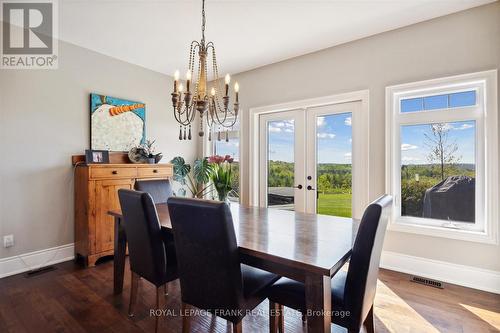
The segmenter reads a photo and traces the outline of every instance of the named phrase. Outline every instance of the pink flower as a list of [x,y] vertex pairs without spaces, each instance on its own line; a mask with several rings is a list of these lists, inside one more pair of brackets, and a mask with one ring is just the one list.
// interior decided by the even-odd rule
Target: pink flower
[[217,155],[213,155],[208,158],[208,162],[210,163],[219,164],[223,163],[225,161],[225,157],[224,157]]

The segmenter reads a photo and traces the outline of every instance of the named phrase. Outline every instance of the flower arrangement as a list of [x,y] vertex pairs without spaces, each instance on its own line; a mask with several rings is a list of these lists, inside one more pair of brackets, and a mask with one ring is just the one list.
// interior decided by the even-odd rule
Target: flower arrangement
[[232,164],[234,160],[230,155],[222,156],[217,155],[213,155],[208,158],[208,163],[212,166],[210,174],[210,179],[217,193],[218,200],[222,201],[226,201],[229,193],[232,191]]

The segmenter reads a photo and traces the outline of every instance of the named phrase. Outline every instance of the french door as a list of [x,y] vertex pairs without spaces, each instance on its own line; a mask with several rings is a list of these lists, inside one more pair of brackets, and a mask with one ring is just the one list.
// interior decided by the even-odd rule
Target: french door
[[358,160],[354,147],[359,135],[367,135],[367,133],[356,133],[353,126],[360,116],[361,102],[351,102],[279,112],[266,113],[259,116],[259,165],[259,206],[346,217],[351,217],[354,210],[358,210],[353,199],[356,180],[353,176],[358,168],[362,168]]

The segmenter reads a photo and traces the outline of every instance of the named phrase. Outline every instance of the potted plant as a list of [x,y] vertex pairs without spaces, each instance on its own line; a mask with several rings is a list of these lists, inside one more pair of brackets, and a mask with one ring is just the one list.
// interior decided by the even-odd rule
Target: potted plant
[[178,191],[178,195],[185,196],[186,192],[186,188],[190,191],[193,198],[202,198],[210,192],[210,185],[209,183],[212,170],[212,166],[206,158],[196,159],[192,169],[191,165],[185,162],[184,158],[179,156],[174,158],[171,162],[173,165],[173,180],[177,182],[181,185],[181,191]]
[[145,143],[139,145],[131,148],[128,154],[130,160],[135,163],[142,163],[155,164],[159,162],[162,158],[162,153],[155,154],[155,148],[154,146],[155,140],[151,141],[152,140],[146,140]]
[[218,200],[228,202],[228,196],[232,189],[232,164],[234,160],[230,155],[223,156],[216,155],[208,157],[208,162],[212,165],[212,169],[210,175],[210,179],[212,183],[217,194]]

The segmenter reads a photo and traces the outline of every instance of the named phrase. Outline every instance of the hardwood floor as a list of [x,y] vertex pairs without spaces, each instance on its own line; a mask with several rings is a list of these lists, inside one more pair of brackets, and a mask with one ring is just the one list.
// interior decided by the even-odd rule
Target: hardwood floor
[[[155,318],[149,315],[155,304],[155,287],[141,280],[134,317],[130,318],[127,314],[130,286],[130,275],[127,263],[124,293],[119,296],[113,296],[112,261],[107,261],[92,268],[84,269],[72,262],[58,264],[56,270],[28,278],[24,274],[0,279],[0,332],[154,332]],[[407,275],[382,269],[380,276],[375,304],[375,328],[377,333],[431,332],[469,333],[500,332],[500,295],[493,294],[447,284],[443,290],[428,287],[409,282]],[[160,319],[160,332],[181,332],[182,318],[180,314],[180,296],[178,281],[169,286],[169,295],[161,300],[165,316]],[[222,319],[209,316],[196,315],[191,321],[191,332],[231,332],[231,325]],[[268,303],[261,304],[253,316],[247,316],[243,323],[243,332],[268,332]],[[299,313],[285,308],[285,332],[290,333],[306,332]]]

